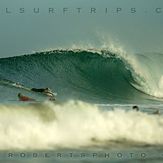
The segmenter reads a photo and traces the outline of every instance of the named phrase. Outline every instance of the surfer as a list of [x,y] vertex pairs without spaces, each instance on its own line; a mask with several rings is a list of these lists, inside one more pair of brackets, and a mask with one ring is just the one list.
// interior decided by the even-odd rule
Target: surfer
[[38,88],[40,89],[36,88],[31,88],[31,91],[36,92],[42,93],[49,97],[53,97],[53,98],[57,95],[51,91],[50,88]]
[[20,101],[34,101],[36,100],[29,97],[25,96],[20,93],[18,93],[19,102]]
[[[158,109],[152,113],[150,114],[159,115],[160,115],[160,110]],[[133,110],[138,111],[140,110],[138,106],[136,106],[136,105],[132,107]]]
[[48,88],[39,88],[41,89],[35,88],[31,88],[31,91],[38,92],[42,93],[52,91]]
[[133,110],[138,111],[139,111],[139,107],[136,105],[132,107]]
[[31,91],[43,93],[51,93],[52,95],[52,91],[48,88],[38,88],[40,89],[36,88],[31,88]]

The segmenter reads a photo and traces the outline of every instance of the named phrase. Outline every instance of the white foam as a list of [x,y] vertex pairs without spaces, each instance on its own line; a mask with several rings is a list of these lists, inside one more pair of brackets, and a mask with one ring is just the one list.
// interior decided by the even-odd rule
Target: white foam
[[51,103],[47,103],[39,107],[34,105],[24,106],[10,106],[0,105],[0,149],[54,149],[60,147],[67,148],[77,148],[95,145],[96,144],[101,144],[101,146],[104,142],[117,141],[124,140],[132,142],[149,144],[154,145],[163,145],[163,116],[149,115],[144,113],[131,111],[125,111],[115,107],[115,111],[106,111],[100,109],[96,106],[82,102],[72,101],[67,102],[67,103],[59,105],[55,105]]
[[163,91],[163,77],[162,75],[159,81],[159,89],[162,89]]

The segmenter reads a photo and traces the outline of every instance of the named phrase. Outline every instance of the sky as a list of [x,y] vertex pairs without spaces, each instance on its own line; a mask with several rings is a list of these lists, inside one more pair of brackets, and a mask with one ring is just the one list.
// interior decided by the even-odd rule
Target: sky
[[[0,0],[0,57],[6,57],[26,54],[30,54],[36,52],[56,49],[78,48],[100,48],[104,46],[108,48],[113,44],[117,47],[123,47],[126,51],[130,51],[138,53],[149,52],[154,52],[163,53],[163,0],[45,0]],[[39,7],[39,13],[34,13],[34,7],[36,12]]]

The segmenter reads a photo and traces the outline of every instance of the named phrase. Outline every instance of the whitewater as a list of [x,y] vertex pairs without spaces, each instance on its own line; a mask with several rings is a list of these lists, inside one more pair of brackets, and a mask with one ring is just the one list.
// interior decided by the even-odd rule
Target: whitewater
[[114,110],[110,109],[101,109],[94,105],[78,101],[70,101],[63,104],[55,104],[47,102],[43,104],[33,104],[25,106],[15,105],[10,106],[0,105],[0,150],[41,150],[56,149],[60,148],[64,149],[68,148],[73,149],[93,148],[96,147],[108,149],[112,147],[119,147],[138,146],[143,147],[147,145],[150,146],[163,146],[163,117],[158,115],[154,115],[143,112],[138,112],[131,110],[123,110],[120,108],[114,106]]

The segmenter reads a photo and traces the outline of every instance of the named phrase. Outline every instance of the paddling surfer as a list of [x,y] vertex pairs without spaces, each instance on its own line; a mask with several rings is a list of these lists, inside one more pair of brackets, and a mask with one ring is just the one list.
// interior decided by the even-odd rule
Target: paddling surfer
[[23,102],[28,101],[35,101],[35,99],[33,99],[27,96],[25,96],[20,93],[18,93],[19,102],[20,101],[25,101]]

